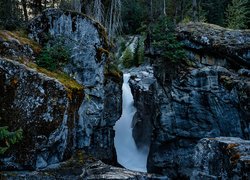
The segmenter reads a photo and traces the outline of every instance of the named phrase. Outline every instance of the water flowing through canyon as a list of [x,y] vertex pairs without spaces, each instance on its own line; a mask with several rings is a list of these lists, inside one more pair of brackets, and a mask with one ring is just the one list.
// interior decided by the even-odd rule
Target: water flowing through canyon
[[145,172],[147,171],[146,167],[147,159],[148,152],[141,150],[137,149],[135,142],[132,136],[132,128],[131,126],[133,117],[136,111],[136,109],[133,104],[134,102],[130,87],[128,82],[130,77],[130,74],[124,74],[123,79],[124,77],[124,82],[122,88],[123,92],[122,96],[123,100],[123,104],[122,115],[120,119],[117,122],[114,128],[116,132],[115,137],[115,147],[116,149],[118,162],[123,166],[128,169],[138,171]]

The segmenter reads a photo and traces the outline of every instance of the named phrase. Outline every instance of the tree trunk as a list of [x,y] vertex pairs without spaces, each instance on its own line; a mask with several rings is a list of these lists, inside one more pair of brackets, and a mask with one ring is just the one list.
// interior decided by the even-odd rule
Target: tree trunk
[[197,1],[195,0],[193,0],[192,3],[193,17],[192,18],[194,22],[197,22]]
[[26,22],[28,22],[28,17],[27,8],[27,4],[26,0],[22,0],[21,2],[22,4],[23,10],[25,21]]
[[81,9],[82,5],[81,7],[81,1],[79,0],[73,0],[72,3],[72,9],[77,12],[81,13]]
[[166,4],[165,0],[163,0],[163,13],[165,17],[166,15]]
[[102,0],[95,0],[94,5],[94,16],[95,20],[101,23],[103,22],[103,5],[101,1]]

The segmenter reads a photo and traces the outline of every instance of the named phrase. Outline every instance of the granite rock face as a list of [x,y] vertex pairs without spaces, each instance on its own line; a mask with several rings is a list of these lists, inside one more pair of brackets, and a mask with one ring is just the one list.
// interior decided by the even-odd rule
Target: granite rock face
[[78,109],[83,98],[83,89],[68,89],[56,79],[49,77],[15,61],[0,58],[0,102],[1,106],[0,111],[0,126],[8,126],[11,131],[22,128],[24,132],[22,141],[8,151],[1,159],[1,169],[26,169],[43,168],[50,164],[58,163],[71,155],[74,147],[75,134],[74,131],[75,122],[79,117],[75,113]]
[[[247,40],[250,36],[249,31],[229,32],[231,39],[242,39],[242,46],[238,46],[238,42],[234,45],[232,40],[231,44],[220,39],[220,33],[217,40],[215,37],[218,30],[211,25],[208,33],[205,25],[187,24],[189,25],[181,27],[177,30],[179,36],[183,42],[187,42],[185,46],[189,59],[189,65],[175,72],[171,64],[156,56],[153,61],[154,77],[149,79],[140,75],[135,75],[131,81],[131,87],[135,100],[135,105],[140,111],[135,117],[137,124],[136,128],[141,127],[136,132],[146,133],[153,132],[146,137],[151,137],[151,143],[147,166],[149,172],[165,174],[172,178],[190,178],[192,174],[194,166],[193,158],[195,151],[195,147],[199,140],[203,138],[212,138],[222,136],[238,137],[246,139],[250,139],[249,118],[250,77],[248,67],[249,57],[246,55],[250,48]],[[138,144],[143,144],[147,141],[139,136],[134,136]],[[202,34],[207,37],[209,43],[203,42],[204,38],[200,37]],[[205,57],[211,57],[212,61],[207,61]],[[149,121],[150,126],[145,127],[143,124],[148,124]],[[212,35],[214,35],[214,41],[210,40]],[[230,49],[224,52],[223,47]],[[244,52],[242,55],[238,52]]]
[[[39,16],[34,19],[29,25],[30,37],[42,44],[46,42],[46,37],[49,36],[55,38],[63,38],[64,42],[71,54],[71,62],[65,66],[64,71],[78,82],[85,86],[85,97],[78,112],[79,116],[79,120],[76,127],[77,138],[76,141],[76,148],[82,148],[104,160],[115,159],[114,142],[114,131],[112,127],[114,126],[115,122],[119,117],[121,113],[121,78],[117,78],[115,82],[110,76],[105,76],[105,66],[107,62],[109,46],[104,28],[100,24],[85,16],[84,15],[72,12],[66,12],[56,9],[48,9]],[[113,112],[110,113],[110,106],[113,106]],[[110,116],[106,114],[113,114]]]
[[209,138],[203,139],[199,141],[195,148],[195,153],[193,158],[194,160],[195,167],[193,171],[192,175],[190,179],[196,180],[205,179],[247,179],[250,177],[250,141],[239,139],[241,138],[222,137],[217,138]]

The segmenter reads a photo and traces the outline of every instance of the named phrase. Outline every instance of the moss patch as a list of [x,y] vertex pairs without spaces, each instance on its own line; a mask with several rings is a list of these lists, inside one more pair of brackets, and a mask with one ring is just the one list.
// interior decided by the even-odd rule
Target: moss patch
[[14,31],[0,30],[0,38],[1,38],[5,41],[9,41],[14,39],[20,42],[22,46],[23,45],[27,45],[26,44],[30,46],[33,49],[34,53],[38,54],[41,50],[41,46],[36,42],[28,38],[28,36],[26,32],[24,31]]
[[43,73],[50,77],[57,79],[60,82],[66,87],[68,92],[71,92],[69,95],[70,100],[72,97],[72,93],[77,91],[80,92],[84,89],[84,87],[78,83],[73,79],[63,72],[59,71],[52,72],[47,70],[43,68],[38,66],[37,64],[30,62],[26,65],[29,67],[38,71],[39,72]]

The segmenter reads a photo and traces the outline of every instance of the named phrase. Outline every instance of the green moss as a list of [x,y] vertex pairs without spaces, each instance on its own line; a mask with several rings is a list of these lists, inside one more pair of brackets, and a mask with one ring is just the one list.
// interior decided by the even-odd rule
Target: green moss
[[14,39],[18,40],[21,44],[22,45],[26,45],[26,44],[30,46],[34,52],[34,53],[38,54],[41,50],[41,46],[36,42],[28,38],[28,36],[26,32],[24,31],[12,31],[0,30],[0,36],[4,41],[8,41],[12,39]]
[[[84,88],[83,86],[78,83],[73,79],[63,72],[59,71],[52,72],[45,69],[41,67],[40,67],[34,63],[31,62],[27,64],[27,66],[38,71],[39,72],[43,73],[50,77],[57,79],[60,82],[67,88],[68,92],[72,93],[76,91],[81,92]],[[72,98],[72,94],[69,94],[69,98]]]

